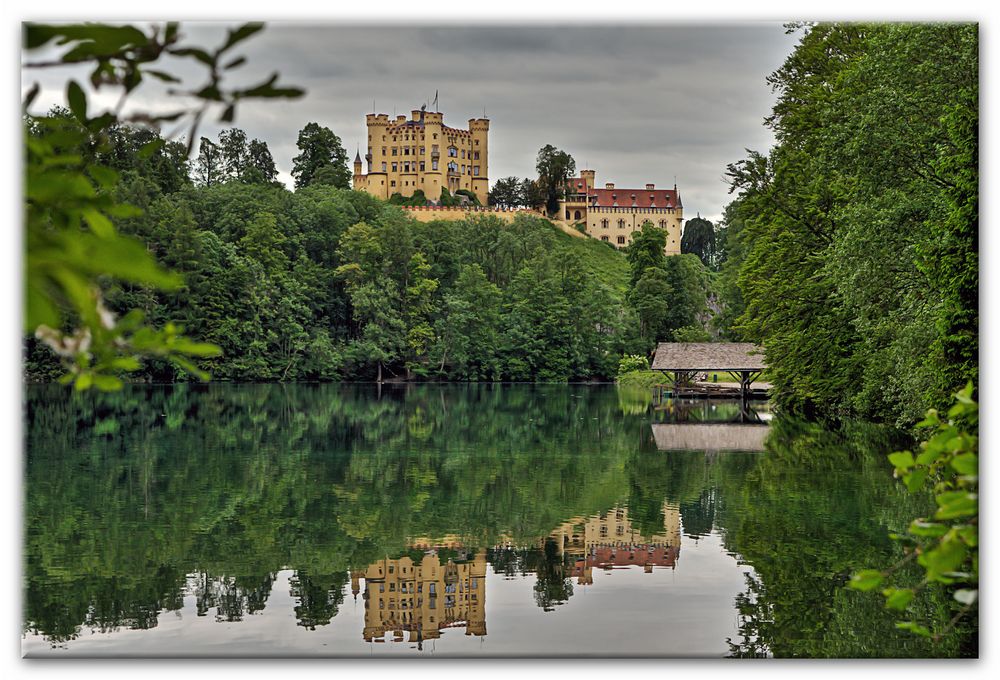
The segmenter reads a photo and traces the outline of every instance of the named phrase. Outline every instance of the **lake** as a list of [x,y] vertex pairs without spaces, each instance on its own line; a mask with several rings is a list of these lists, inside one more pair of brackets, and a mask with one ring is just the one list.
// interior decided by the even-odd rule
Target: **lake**
[[827,428],[773,415],[764,403],[670,401],[654,407],[647,391],[604,385],[207,385],[130,386],[114,394],[73,394],[59,386],[29,386],[26,397],[23,653],[28,656],[447,656],[550,655],[859,657],[959,655],[958,641],[931,644],[896,629],[879,596],[845,589],[852,570],[889,566],[902,554],[889,535],[929,508],[929,498],[910,495],[894,480],[885,454],[910,443],[893,430],[863,423]]

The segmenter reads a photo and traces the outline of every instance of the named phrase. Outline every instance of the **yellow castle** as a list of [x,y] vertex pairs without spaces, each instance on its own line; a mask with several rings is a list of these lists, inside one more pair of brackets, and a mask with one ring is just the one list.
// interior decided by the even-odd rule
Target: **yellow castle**
[[367,135],[367,175],[364,171],[359,151],[354,162],[353,187],[386,200],[396,193],[408,198],[420,189],[429,201],[440,201],[443,188],[454,194],[460,190],[472,192],[484,207],[488,202],[488,141],[489,119],[477,118],[468,120],[468,129],[453,128],[443,124],[443,113],[427,111],[423,108],[411,111],[411,119],[402,114],[390,121],[388,114],[370,114],[366,115]]
[[369,566],[363,574],[352,572],[352,592],[359,592],[359,576],[365,579],[365,625],[362,636],[365,641],[383,641],[385,634],[391,631],[396,641],[401,641],[404,631],[409,633],[409,641],[416,642],[440,637],[442,628],[465,627],[465,635],[486,636],[485,607],[486,553],[481,550],[469,560],[456,563],[451,559],[442,564],[436,554],[426,554],[418,564],[407,556],[396,559],[383,559]]
[[580,171],[580,176],[571,178],[567,182],[564,200],[560,202],[560,216],[567,225],[581,225],[590,236],[623,248],[631,243],[633,232],[639,230],[644,222],[648,221],[666,232],[665,255],[680,255],[683,220],[683,206],[676,183],[672,189],[657,189],[653,183],[645,184],[644,188],[616,188],[615,183],[606,183],[603,188],[596,188],[596,171],[586,169]]

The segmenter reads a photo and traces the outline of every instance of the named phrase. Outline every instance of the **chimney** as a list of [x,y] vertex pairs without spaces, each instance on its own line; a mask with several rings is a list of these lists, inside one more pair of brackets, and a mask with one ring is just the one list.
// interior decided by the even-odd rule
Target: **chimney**
[[653,183],[647,183],[645,186],[646,190],[652,191],[655,187],[655,184]]
[[609,190],[613,190],[615,187],[614,183],[610,183],[610,182],[605,184],[605,188]]

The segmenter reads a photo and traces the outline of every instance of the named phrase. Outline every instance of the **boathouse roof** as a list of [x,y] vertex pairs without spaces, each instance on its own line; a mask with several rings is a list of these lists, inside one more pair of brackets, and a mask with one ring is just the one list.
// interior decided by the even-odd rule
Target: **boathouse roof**
[[659,343],[652,364],[652,370],[671,371],[760,371],[766,368],[763,349],[754,343]]

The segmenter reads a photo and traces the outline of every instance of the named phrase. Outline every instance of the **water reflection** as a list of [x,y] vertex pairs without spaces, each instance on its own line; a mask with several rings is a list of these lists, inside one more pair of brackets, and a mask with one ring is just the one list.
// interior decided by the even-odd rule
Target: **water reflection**
[[[417,642],[420,649],[424,640],[438,638],[444,628],[463,627],[466,635],[486,636],[486,592],[485,581],[487,564],[485,550],[479,550],[468,560],[464,554],[442,562],[435,550],[429,550],[418,562],[407,556],[396,559],[387,558],[371,564],[363,573],[365,584],[364,596],[365,616],[363,635],[365,641],[383,642],[391,632],[393,642],[403,642],[403,632],[409,633],[408,642]],[[352,574],[352,592],[357,593],[359,587],[357,574]]]
[[[927,501],[898,493],[882,454],[898,444],[891,432],[863,425],[831,430],[780,419],[772,419],[763,456],[711,456],[707,445],[662,452],[654,427],[706,425],[740,415],[740,404],[674,404],[674,411],[654,410],[644,397],[606,386],[414,386],[395,388],[325,385],[187,386],[131,387],[118,394],[67,396],[60,388],[29,388],[26,416],[24,649],[28,654],[350,654],[382,652],[584,654],[882,656],[952,654],[958,642],[931,647],[900,634],[877,600],[841,588],[854,565],[890,564],[898,548],[885,535],[901,528]],[[636,629],[627,639],[594,638],[587,631],[594,620]]]

